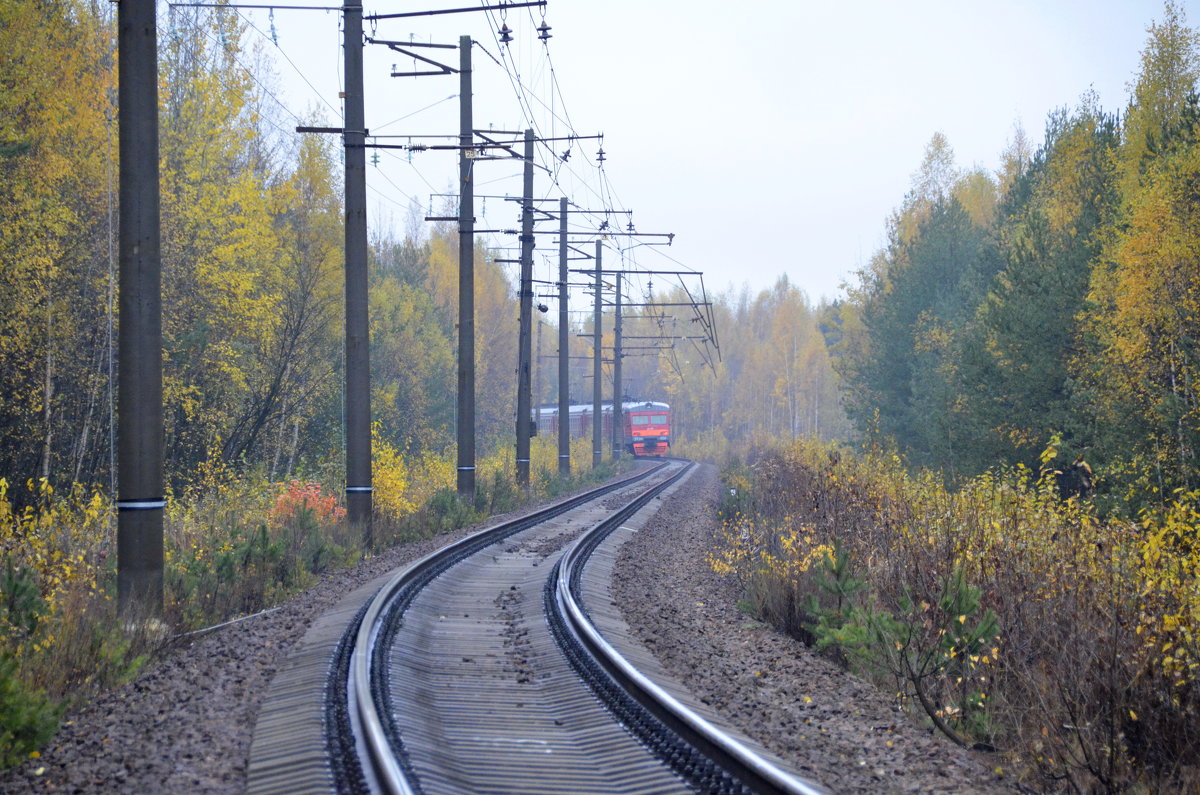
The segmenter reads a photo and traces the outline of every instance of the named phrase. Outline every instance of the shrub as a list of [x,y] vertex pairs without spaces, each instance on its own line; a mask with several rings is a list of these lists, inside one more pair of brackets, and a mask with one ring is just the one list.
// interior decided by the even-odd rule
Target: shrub
[[382,437],[378,423],[372,427],[372,456],[373,508],[377,516],[386,520],[397,521],[413,513],[417,506],[411,498],[411,477],[409,464],[395,447]]
[[263,608],[294,591],[313,583],[315,576],[333,566],[358,559],[360,540],[350,535],[354,530],[344,524],[345,512],[334,495],[316,481],[299,479],[273,485],[257,472],[238,474],[225,470],[207,478],[206,489],[190,488],[187,503],[169,499],[165,527],[166,558],[166,618],[172,626],[192,628]]
[[39,631],[48,608],[32,578],[26,570],[16,567],[11,560],[5,560],[0,580],[0,640],[0,767],[7,767],[18,763],[52,737],[57,728],[63,707],[19,675],[19,659],[32,653],[31,646],[38,641]]
[[18,764],[52,738],[58,727],[65,703],[56,704],[40,690],[32,689],[18,676],[18,665],[16,660],[6,654],[0,654],[0,767],[9,767]]
[[268,515],[269,520],[278,524],[283,524],[296,518],[298,514],[307,513],[309,520],[319,522],[339,522],[347,515],[345,509],[339,506],[335,495],[323,493],[322,484],[312,481],[293,480],[289,482],[276,499],[274,505]]
[[453,489],[446,489],[435,494],[429,503],[426,516],[435,532],[443,532],[463,527],[477,520],[480,516],[471,504],[458,495],[457,491]]
[[[908,474],[898,457],[876,449],[863,455],[805,442],[762,456],[749,472],[749,497],[739,504],[725,497],[725,545],[711,557],[715,568],[738,576],[749,602],[765,619],[829,651],[898,696],[900,702],[959,742],[1002,749],[1022,779],[1044,789],[1120,789],[1140,783],[1164,787],[1189,786],[1200,763],[1200,543],[1200,494],[1180,493],[1165,510],[1144,514],[1138,524],[1100,518],[1086,501],[1061,498],[1049,451],[1039,474],[1022,468],[986,474],[948,491],[939,473]],[[728,481],[748,477],[745,470],[729,469]]]

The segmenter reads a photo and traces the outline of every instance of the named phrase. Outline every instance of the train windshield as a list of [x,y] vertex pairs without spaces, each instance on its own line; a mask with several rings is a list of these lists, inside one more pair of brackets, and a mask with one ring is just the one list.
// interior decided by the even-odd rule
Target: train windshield
[[645,415],[632,415],[631,420],[632,424],[637,425],[645,425],[649,423],[649,417]]
[[652,423],[657,425],[666,424],[668,420],[666,415],[654,415],[651,419]]

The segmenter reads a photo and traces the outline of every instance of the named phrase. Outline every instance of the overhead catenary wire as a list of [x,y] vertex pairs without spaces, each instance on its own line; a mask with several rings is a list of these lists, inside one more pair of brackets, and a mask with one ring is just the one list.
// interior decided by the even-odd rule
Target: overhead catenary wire
[[[375,126],[374,129],[377,132],[399,122],[411,118],[436,107],[450,100],[458,99],[459,94],[453,94],[429,104],[419,109],[406,114],[383,124]],[[402,137],[417,137],[415,136],[399,136]],[[457,137],[447,135],[447,138]],[[373,137],[381,137],[377,135]]]
[[[275,48],[296,73],[313,91],[317,98],[333,111],[337,117],[341,119],[341,111],[325,99],[282,47],[278,45],[276,39],[264,31],[242,12],[241,8],[252,8],[260,6],[238,6],[191,3],[182,3],[169,5],[170,17],[173,23],[177,13],[184,15],[176,9],[189,8],[199,8],[210,9],[210,13],[223,10],[233,10],[246,28],[239,32],[239,36],[243,35],[246,29],[252,30],[260,35],[264,40],[271,41]],[[269,98],[284,112],[298,122],[302,116],[291,108],[262,82],[256,72],[246,65],[230,51],[225,42],[208,31],[202,31],[206,37],[221,47],[227,57],[243,71],[258,87]],[[263,8],[306,10],[329,10],[307,6],[261,6]],[[290,135],[291,131],[283,128],[268,119],[268,123],[281,133]],[[190,19],[193,29],[199,31],[195,14]]]
[[[614,229],[614,215],[631,224],[631,215],[599,154],[590,153],[576,139],[585,139],[576,127],[548,41],[532,36],[521,36],[518,45],[499,42],[496,32],[504,13],[487,9],[492,43],[472,42],[487,56],[482,63],[499,67],[509,85],[525,126],[535,131],[539,164],[550,176],[540,198],[549,199],[581,191],[596,200],[585,202],[602,210],[582,210],[577,202],[571,201],[571,233],[593,234],[606,224]],[[371,186],[373,194],[397,208],[416,201],[411,190],[402,186],[387,163],[407,162],[415,178],[436,195],[434,184],[410,154],[406,157],[385,152],[376,160],[372,180],[383,184]],[[288,48],[239,10],[240,19],[263,39],[271,41],[275,51],[320,99],[341,118],[340,110],[325,100],[289,53]],[[632,276],[644,267],[636,250],[642,243],[616,239],[608,245],[619,253],[620,263]],[[376,131],[382,131],[456,99],[458,94],[450,94],[374,127]],[[299,117],[284,102],[257,79],[263,94],[294,119]],[[657,255],[691,272],[700,273],[657,246],[652,246]],[[498,184],[517,177],[516,171],[483,179],[478,185]],[[711,310],[697,318],[707,328],[712,329]],[[630,281],[631,290],[644,290],[639,276]],[[525,11],[532,28],[539,22],[530,8]],[[565,146],[558,146],[546,139],[566,138]],[[243,63],[236,61],[241,69],[252,75]],[[340,83],[341,58],[336,60]],[[547,260],[545,267],[552,272],[553,264]],[[277,131],[282,129],[268,119]]]
[[[295,63],[284,48],[278,44],[277,38],[265,33],[239,10],[238,14],[248,25],[265,39],[270,40],[275,48],[320,101],[332,110],[336,118],[342,119],[342,110],[331,103],[319,92],[306,75]],[[273,98],[293,116],[299,119],[298,115],[285,106],[283,102],[272,95]]]
[[[539,130],[543,127],[538,123],[534,109],[535,103],[550,112],[552,123],[562,123],[570,130],[572,135],[578,135],[567,108],[548,47],[542,41],[541,45],[547,65],[552,101],[549,105],[527,86],[520,73],[509,67],[512,58],[497,58],[480,45],[482,50],[498,65],[503,69],[509,78],[523,115],[532,129]],[[341,110],[327,101],[288,53],[274,38],[238,10],[239,15],[248,26],[266,40],[272,41],[276,50],[292,69],[309,87],[318,98],[340,118]],[[612,199],[615,194],[602,172],[598,190],[589,179],[585,179],[571,167],[567,166],[579,183],[610,207],[616,207]],[[541,143],[542,149],[551,156],[542,164],[551,174],[554,188],[561,188],[558,175],[564,165],[547,143]],[[386,123],[380,129],[429,109],[457,95],[451,96]],[[299,116],[263,85],[263,91],[293,118]],[[276,9],[293,8],[311,10],[317,7],[261,4],[262,9]],[[496,15],[495,11],[488,11],[488,17],[494,20]],[[531,22],[536,23],[532,15],[532,11],[528,11]],[[418,173],[427,186],[429,181]],[[252,74],[245,66],[239,63],[247,73]],[[505,178],[500,177],[490,181],[499,181]],[[337,66],[340,72],[340,58]]]
[[[548,137],[541,133],[541,127],[534,117],[531,104],[528,100],[524,85],[519,74],[515,74],[504,62],[488,53],[489,57],[504,69],[528,123],[530,128],[534,130],[539,139]],[[589,181],[581,179],[574,171],[573,167],[568,165],[567,170],[574,174],[579,181],[604,205],[612,207],[611,199],[605,197],[603,189],[597,189],[591,185]],[[564,165],[552,149],[547,149],[543,143],[543,149],[549,151],[556,168],[551,170],[553,186],[561,190],[562,187],[558,178],[558,169]],[[575,126],[566,119],[561,119],[575,137],[581,137]],[[552,63],[546,43],[542,41],[542,45],[552,69]],[[495,14],[489,13],[493,31],[499,27],[495,22]],[[552,82],[551,91],[556,90],[558,85],[556,78]],[[499,48],[501,44],[493,32],[493,38]],[[562,101],[563,115],[567,116],[565,108],[565,101]],[[602,171],[601,164],[597,162],[597,168]],[[543,107],[547,107],[544,102],[539,101]],[[530,18],[532,23],[532,12],[530,11]],[[556,113],[553,118],[559,119]]]

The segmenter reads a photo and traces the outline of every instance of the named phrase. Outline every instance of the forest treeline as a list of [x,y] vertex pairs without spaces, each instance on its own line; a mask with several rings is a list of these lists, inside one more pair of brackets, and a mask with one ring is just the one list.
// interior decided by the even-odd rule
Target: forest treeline
[[[949,141],[935,134],[878,251],[839,301],[815,304],[785,277],[763,292],[731,289],[705,303],[694,282],[666,285],[629,277],[623,378],[627,396],[671,402],[677,452],[718,459],[783,448],[732,485],[734,501],[763,496],[759,537],[735,524],[734,544],[760,540],[769,566],[746,569],[748,578],[783,571],[764,593],[795,611],[842,569],[844,586],[860,575],[884,602],[862,602],[857,613],[812,612],[822,629],[884,628],[875,663],[892,661],[893,637],[911,627],[932,650],[963,736],[992,736],[982,698],[960,691],[977,664],[1005,669],[1051,717],[1012,725],[1010,737],[1053,782],[1084,766],[1090,781],[1124,781],[1149,759],[1178,759],[1165,737],[1194,750],[1198,547],[1195,543],[1200,339],[1200,38],[1171,2],[1150,32],[1126,109],[1106,112],[1092,94],[1050,116],[1040,144],[1017,130],[997,172],[956,166]],[[338,141],[294,134],[296,123],[327,124],[317,112],[298,118],[275,100],[273,71],[233,13],[177,7],[162,16],[159,42],[167,561],[166,616],[178,626],[196,627],[255,609],[364,552],[342,519],[343,201]],[[133,674],[141,649],[114,631],[113,478],[116,331],[117,115],[114,6],[102,0],[0,0],[0,586],[6,592],[0,646],[0,725],[30,724],[20,738],[0,737],[0,767],[20,761],[55,730],[63,699]],[[453,491],[458,235],[454,226],[424,223],[422,207],[398,208],[403,230],[373,227],[369,254],[372,409],[375,422],[375,504],[397,539],[461,525],[514,504],[516,485],[500,471],[513,457],[518,309],[512,271],[484,242],[475,248],[477,433],[487,465],[475,506],[458,503]],[[1062,499],[1050,477],[1082,455],[1096,471],[1100,508],[1143,512],[1141,527],[1099,519],[1094,502]],[[570,398],[591,399],[590,295],[572,304]],[[1013,669],[978,637],[947,647],[943,632],[995,608]],[[553,311],[538,325],[534,404],[556,401]],[[867,441],[868,457],[810,446],[810,439]],[[555,473],[557,450],[543,438],[532,454]],[[1062,648],[1089,649],[1088,667],[1063,665]],[[611,359],[612,309],[603,316],[605,359]],[[946,473],[914,476],[900,470],[907,463]],[[1032,715],[1016,700],[993,714]],[[1056,619],[1023,621],[1040,604]],[[604,365],[604,396],[611,397],[611,362]],[[585,469],[586,440],[573,459]]]
[[1200,442],[1200,223],[1200,100],[1200,39],[1177,6],[1167,3],[1161,21],[1152,24],[1124,112],[1105,111],[1093,93],[1049,116],[1042,141],[1034,145],[1018,127],[996,173],[955,167],[951,145],[940,133],[931,139],[907,197],[889,220],[886,245],[861,271],[847,298],[830,312],[830,350],[844,380],[846,408],[860,434],[890,438],[914,465],[945,469],[951,481],[1005,463],[1038,467],[1040,453],[1058,439],[1063,470],[1082,454],[1095,470],[1100,493],[1109,507],[1159,505],[1179,489],[1198,488],[1197,447]]
[[[343,212],[339,142],[293,132],[298,120],[274,99],[272,69],[234,14],[174,7],[160,22],[160,135],[166,467],[169,489],[178,495],[205,466],[255,467],[276,482],[300,473],[337,485],[342,465]],[[10,483],[9,499],[31,499],[24,484],[43,479],[56,486],[111,484],[116,327],[117,122],[114,7],[91,0],[52,3],[0,0],[0,322],[0,475]],[[684,436],[745,440],[756,427],[786,439],[812,433],[833,436],[847,430],[814,309],[798,288],[784,281],[759,295],[729,292],[713,308],[722,348],[680,339],[673,354],[628,355],[623,362],[630,396],[672,401]],[[426,225],[420,207],[396,208],[404,230],[374,229],[369,249],[372,410],[380,438],[406,455],[445,454],[454,443],[458,236],[452,225]],[[517,303],[512,276],[482,242],[475,253],[478,434],[483,449],[510,444],[515,430]],[[571,398],[590,401],[590,318],[580,299],[571,340]],[[647,308],[645,321],[627,320],[626,334],[704,336],[687,312],[669,319]],[[556,330],[542,328],[535,400],[554,402]],[[659,289],[659,300],[690,300],[682,287]],[[606,314],[604,344],[611,347],[613,318]],[[612,396],[610,362],[605,365],[605,400]],[[304,123],[326,123],[315,114]]]
[[[271,77],[257,51],[244,47],[236,16],[174,10],[160,36],[160,135],[166,461],[170,486],[177,492],[197,466],[213,458],[265,466],[274,478],[326,465],[341,447],[343,205],[338,148],[317,136],[300,136],[266,89]],[[115,324],[116,124],[113,13],[105,3],[0,3],[4,57],[0,149],[0,204],[5,222],[0,235],[0,375],[6,387],[0,406],[0,472],[16,485],[33,476],[61,485],[75,481],[108,483],[110,473]],[[376,417],[399,446],[414,449],[438,444],[452,421],[453,362],[450,339],[455,320],[451,271],[458,263],[452,235],[438,229],[420,244],[381,237],[372,242],[371,305]],[[481,248],[477,253],[480,389],[495,395],[507,395],[512,378],[496,354],[510,345],[504,321],[516,305],[502,273]],[[479,418],[485,433],[495,433],[506,413],[503,402],[482,407]]]
[[[1110,113],[1090,94],[1051,115],[1037,145],[1018,128],[996,172],[956,166],[950,142],[935,134],[906,196],[887,224],[887,242],[838,301],[817,306],[785,278],[766,291],[731,290],[713,299],[718,347],[683,338],[707,331],[684,311],[629,321],[625,334],[674,336],[671,352],[628,355],[623,362],[628,395],[672,402],[679,438],[699,452],[738,449],[754,438],[860,437],[890,439],[913,465],[943,468],[952,481],[1005,463],[1035,466],[1053,441],[1063,453],[1061,467],[1083,454],[1112,505],[1154,503],[1177,489],[1196,489],[1198,335],[1200,128],[1200,43],[1179,9],[1170,3],[1149,34],[1127,109]],[[206,461],[263,468],[272,480],[303,471],[336,480],[341,463],[342,241],[341,163],[336,141],[294,134],[296,119],[274,99],[272,69],[232,14],[175,8],[159,33],[166,452],[169,484],[177,492]],[[0,3],[0,214],[0,475],[16,487],[39,477],[56,484],[110,484],[115,337],[116,115],[114,18],[110,4],[81,0],[52,4],[5,0]],[[452,227],[423,224],[420,210],[397,208],[405,227],[373,230],[370,257],[372,408],[383,439],[408,454],[443,453],[453,444],[457,237]],[[516,306],[513,278],[482,243],[476,252],[479,436],[486,448],[510,443],[514,426]],[[571,398],[590,400],[590,318],[577,312],[571,338]],[[554,402],[556,334],[546,325],[535,381],[535,402]],[[686,289],[661,288],[647,299],[689,302]]]

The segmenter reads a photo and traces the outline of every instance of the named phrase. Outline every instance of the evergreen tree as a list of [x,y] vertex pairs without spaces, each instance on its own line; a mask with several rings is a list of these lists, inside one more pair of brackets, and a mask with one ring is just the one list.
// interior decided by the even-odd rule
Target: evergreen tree
[[1118,141],[1116,120],[1098,109],[1094,96],[1088,95],[1074,116],[1061,111],[1050,116],[1045,142],[1012,189],[1004,207],[999,241],[1006,262],[979,310],[974,332],[966,344],[964,381],[970,386],[967,420],[974,424],[978,448],[971,468],[978,471],[1001,462],[1035,465],[1052,434],[1062,434],[1069,448],[1085,448],[1091,443],[1086,410],[1069,369],[1082,350],[1077,317],[1084,307],[1092,264],[1101,244],[1102,224],[1109,218],[1115,197],[1111,155]]

